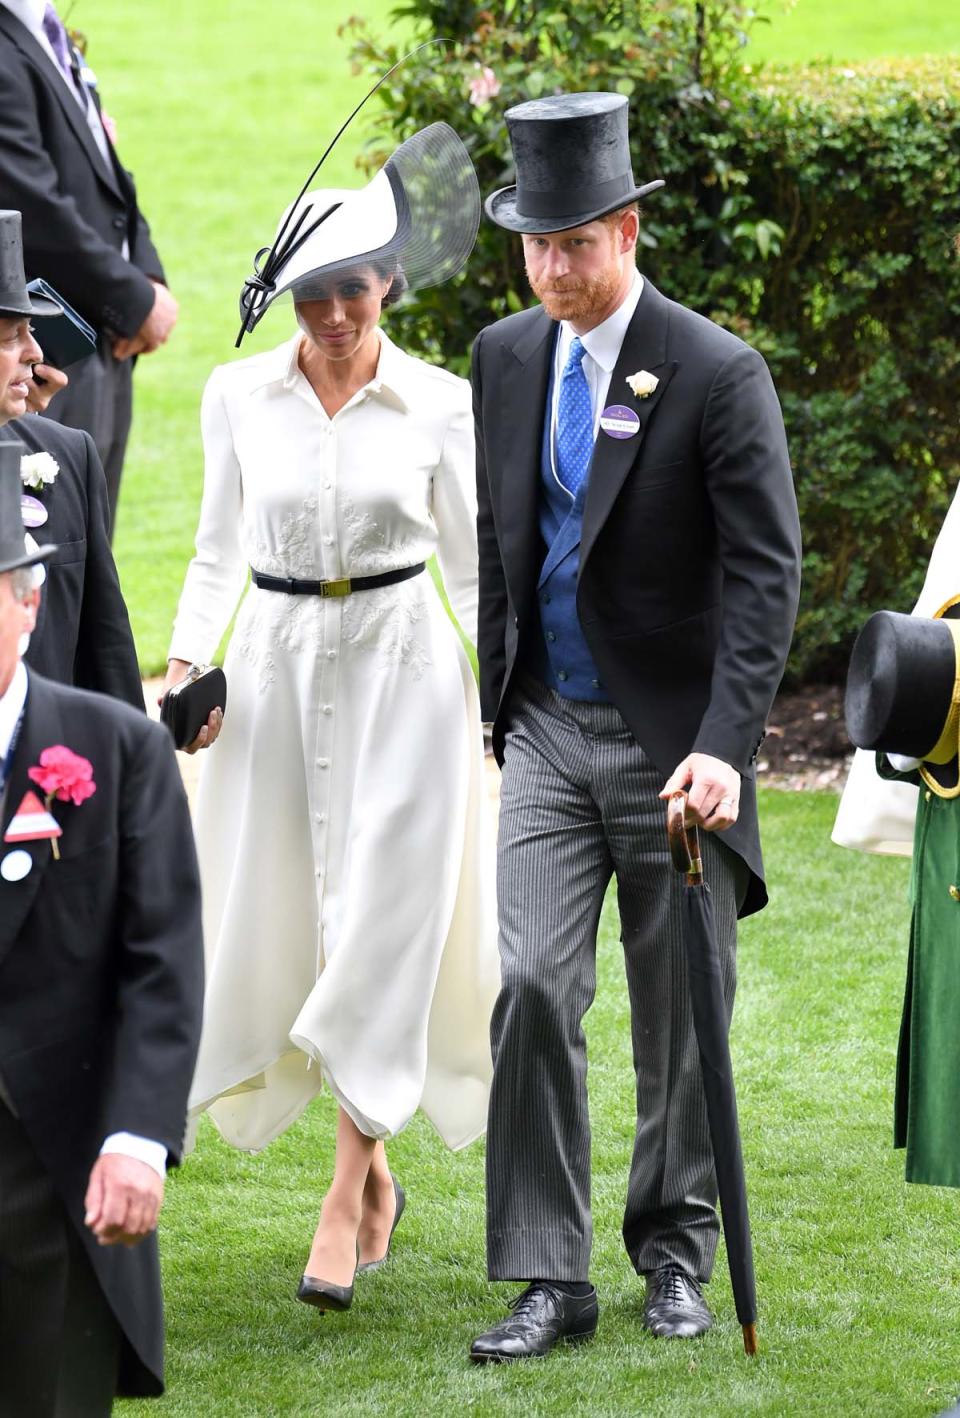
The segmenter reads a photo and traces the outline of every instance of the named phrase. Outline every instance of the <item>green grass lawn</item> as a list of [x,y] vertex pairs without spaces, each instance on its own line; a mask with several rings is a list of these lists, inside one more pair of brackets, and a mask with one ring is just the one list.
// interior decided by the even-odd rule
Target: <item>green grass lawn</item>
[[905,4],[900,0],[769,0],[756,7],[771,23],[757,25],[752,34],[751,55],[773,62],[792,64],[822,60],[843,63],[871,58],[960,53],[960,7],[952,0],[934,0],[921,4]]
[[[107,106],[119,123],[121,152],[133,170],[182,312],[170,345],[138,364],[135,421],[118,521],[117,553],[143,666],[152,671],[162,666],[183,571],[191,552],[202,480],[197,418],[201,390],[212,365],[236,357],[237,296],[256,249],[271,238],[276,219],[365,85],[349,72],[346,44],[336,36],[336,25],[357,9],[383,27],[393,0],[222,0],[133,3],[129,0],[78,0],[70,19],[90,36],[89,59],[99,76]],[[795,62],[830,53],[843,60],[874,55],[960,48],[960,12],[954,0],[934,0],[916,9],[890,0],[801,0],[786,14],[776,0],[766,8],[774,23],[756,28],[755,55]],[[330,183],[354,182],[355,137],[338,148],[325,169]],[[245,349],[263,349],[287,336],[291,316],[280,311],[267,319]]]
[[292,1299],[331,1166],[334,1109],[326,1098],[261,1156],[235,1154],[205,1124],[197,1153],[170,1182],[163,1237],[168,1319],[169,1395],[158,1404],[120,1404],[120,1415],[177,1415],[390,1415],[641,1415],[645,1418],[811,1418],[919,1418],[939,1412],[960,1389],[960,1194],[904,1184],[902,1156],[890,1147],[893,1071],[905,962],[907,865],[842,851],[827,840],[836,798],[766,791],[763,806],[773,905],[742,927],[733,1040],[755,1244],[762,1352],[755,1362],[743,1357],[722,1250],[709,1295],[719,1323],[701,1342],[669,1343],[647,1337],[639,1322],[642,1286],[629,1267],[618,1236],[631,1146],[632,1094],[628,1012],[613,898],[607,901],[600,948],[598,996],[588,1018],[596,1239],[593,1272],[602,1305],[596,1342],[526,1365],[477,1371],[466,1361],[467,1346],[520,1286],[488,1286],[484,1278],[482,1143],[451,1155],[420,1118],[390,1146],[391,1160],[409,1195],[392,1262],[382,1273],[361,1279],[350,1314],[321,1316]]

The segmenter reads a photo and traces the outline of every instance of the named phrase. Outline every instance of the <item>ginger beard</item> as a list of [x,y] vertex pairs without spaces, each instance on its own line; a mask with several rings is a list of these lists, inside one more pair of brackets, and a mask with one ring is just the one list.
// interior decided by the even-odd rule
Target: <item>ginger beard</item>
[[613,301],[622,278],[621,258],[611,234],[609,261],[599,269],[588,275],[575,275],[571,272],[559,278],[536,278],[527,264],[526,271],[528,282],[549,317],[558,321],[564,320],[578,324],[607,309]]

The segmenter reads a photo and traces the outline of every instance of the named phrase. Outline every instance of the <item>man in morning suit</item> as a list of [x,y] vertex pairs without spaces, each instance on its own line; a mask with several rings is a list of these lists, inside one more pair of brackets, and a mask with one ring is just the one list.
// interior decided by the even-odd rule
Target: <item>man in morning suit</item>
[[506,113],[518,183],[487,198],[487,215],[522,238],[528,277],[541,305],[484,329],[472,350],[479,500],[481,695],[503,774],[497,867],[503,988],[491,1023],[495,1065],[487,1140],[488,1269],[491,1279],[528,1282],[511,1315],[472,1343],[477,1363],[546,1354],[560,1338],[589,1338],[597,1327],[597,1295],[591,1283],[590,1141],[582,1019],[594,998],[596,931],[607,884],[615,874],[632,1019],[638,1117],[622,1233],[629,1259],[647,1281],[643,1321],[656,1336],[693,1337],[712,1323],[701,1286],[710,1277],[718,1234],[714,1170],[681,936],[679,877],[668,860],[664,797],[685,788],[689,819],[704,827],[703,864],[715,903],[728,1008],[734,1003],[736,918],[765,904],[754,783],[756,753],[789,646],[798,597],[799,526],[781,413],[764,359],[734,336],[660,294],[635,268],[639,198],[663,183],[637,187],[630,166],[626,99],[614,94],[570,94],[519,105]]
[[162,1393],[163,1317],[155,1230],[167,1164],[179,1161],[199,1036],[203,985],[199,884],[187,804],[168,732],[123,703],[49,681],[22,665],[23,645],[35,626],[39,599],[34,567],[54,554],[50,547],[25,549],[19,474],[22,445],[0,436],[0,1267],[0,1418],[95,1418],[110,1412],[114,1395]]
[[120,163],[104,120],[93,75],[71,44],[54,5],[47,0],[0,0],[0,189],[3,205],[19,209],[24,217],[27,271],[31,277],[43,276],[98,331],[98,352],[75,367],[68,387],[53,399],[49,416],[64,424],[89,431],[97,446],[107,478],[110,524],[113,528],[124,454],[131,420],[133,356],[154,352],[169,336],[177,317],[177,304],[166,287],[163,269],[138,202],[132,178]]
[[24,514],[37,541],[57,547],[47,562],[45,589],[26,661],[33,669],[56,681],[109,694],[142,710],[143,698],[137,654],[109,540],[106,487],[100,462],[90,436],[26,412],[28,408],[42,409],[49,388],[65,385],[66,377],[52,367],[40,365],[45,383],[39,387],[31,375],[43,355],[30,326],[33,320],[41,333],[50,314],[43,300],[25,290],[19,213],[0,211],[0,437],[15,437],[24,443],[24,456],[46,453],[45,473],[51,480],[24,490]]

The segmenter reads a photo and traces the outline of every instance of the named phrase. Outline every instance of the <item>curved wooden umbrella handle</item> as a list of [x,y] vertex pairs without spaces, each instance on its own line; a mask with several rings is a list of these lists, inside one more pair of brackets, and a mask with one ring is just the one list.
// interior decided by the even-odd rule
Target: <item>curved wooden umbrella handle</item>
[[702,885],[703,877],[698,828],[694,825],[689,827],[685,823],[687,794],[679,790],[668,799],[667,810],[667,832],[672,860],[675,868],[686,875],[688,885]]

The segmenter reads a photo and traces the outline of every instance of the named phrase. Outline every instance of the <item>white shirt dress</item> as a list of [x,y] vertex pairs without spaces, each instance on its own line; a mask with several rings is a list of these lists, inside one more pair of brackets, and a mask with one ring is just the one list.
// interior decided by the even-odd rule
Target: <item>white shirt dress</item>
[[[499,982],[479,703],[471,666],[428,571],[403,582],[332,599],[248,587],[226,655],[227,705],[221,736],[204,754],[194,820],[204,895],[207,983],[203,1037],[191,1101],[193,1112],[208,1110],[224,1137],[239,1148],[260,1150],[297,1117],[324,1081],[363,1133],[383,1139],[399,1131],[420,1106],[450,1147],[462,1147],[484,1131],[490,1075],[489,1021]],[[469,384],[403,353],[380,332],[381,350],[376,377],[330,419],[298,365],[299,335],[278,349],[215,369],[201,406],[206,475],[195,554],[185,578],[170,656],[200,663],[212,658],[253,568],[273,576],[327,580],[404,568],[437,554],[447,595],[466,636],[476,639],[477,585],[473,434]]]

